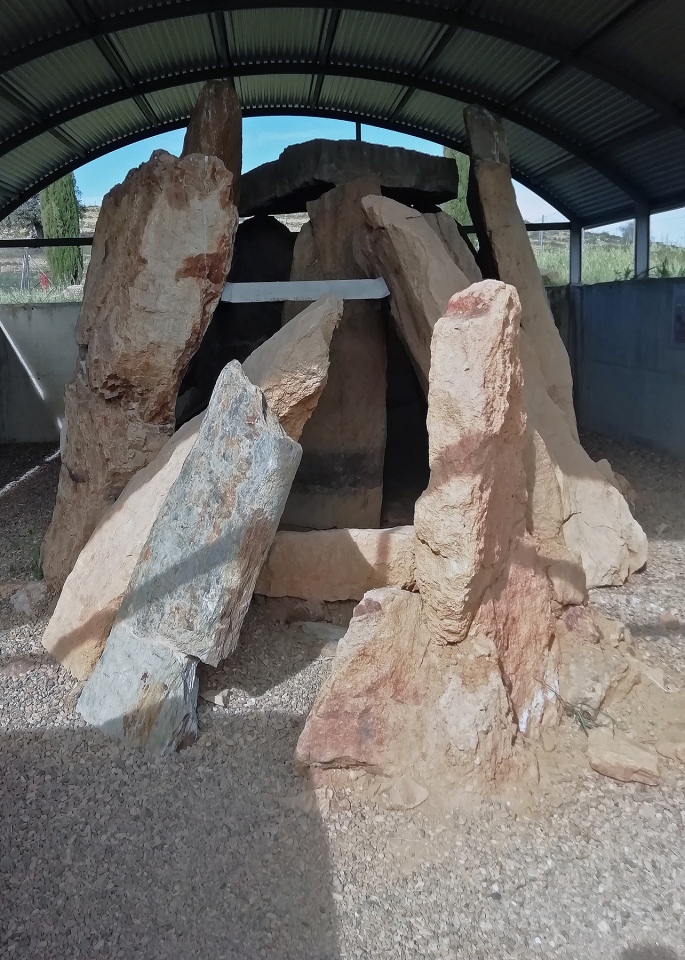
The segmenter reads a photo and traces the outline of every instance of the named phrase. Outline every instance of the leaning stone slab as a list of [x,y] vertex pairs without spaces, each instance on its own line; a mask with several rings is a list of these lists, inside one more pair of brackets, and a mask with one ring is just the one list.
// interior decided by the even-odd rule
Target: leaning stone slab
[[288,437],[267,405],[262,391],[250,383],[236,360],[223,369],[196,441],[153,524],[109,637],[123,630],[144,639],[162,640],[178,651],[216,665],[236,648],[242,623],[253,593],[256,579],[273,540],[301,455],[301,447]]
[[[100,655],[153,523],[197,438],[205,415],[201,414],[183,426],[164,447],[153,462],[135,475],[117,501],[104,515],[79,557],[65,584],[42,641],[46,649],[80,680],[89,677]],[[296,441],[327,380],[330,339],[342,312],[342,301],[327,296],[313,304],[261,346],[246,361],[243,368],[251,382],[262,389],[270,406],[292,439]]]
[[193,743],[197,737],[197,716],[196,709],[198,692],[197,661],[178,652],[166,644],[134,635],[124,627],[111,638],[93,674],[79,698],[78,709],[86,722],[99,729],[106,735],[134,747],[143,747],[158,754],[169,754]]
[[179,159],[159,150],[106,195],[96,229],[76,337],[80,352],[76,372],[65,392],[65,436],[56,505],[42,549],[43,572],[50,591],[59,590],[104,511],[115,501],[133,475],[153,459],[175,429],[174,411],[179,382],[204,333],[221,294],[230,263],[238,217],[233,201],[232,176],[220,160],[195,154]]
[[429,156],[415,151],[350,140],[314,140],[287,147],[278,159],[255,168],[242,176],[240,211],[242,217],[258,213],[280,213],[303,212],[308,202],[316,199],[333,187],[370,175],[379,182],[384,194],[424,210],[432,209],[435,205],[458,196],[458,175],[456,164],[448,158]]
[[443,211],[424,214],[424,219],[442,240],[455,263],[471,284],[483,280],[481,271],[477,263],[472,249],[467,241],[462,236],[457,223],[453,217]]
[[400,336],[415,368],[423,389],[427,393],[432,330],[437,320],[443,315],[452,296],[469,286],[469,281],[456,264],[439,235],[419,212],[386,197],[368,196],[361,201],[369,228],[357,244],[356,255],[369,275],[379,275],[384,278],[390,291],[391,312]]
[[130,745],[143,746],[162,754],[181,748],[196,737],[197,655],[215,664],[235,646],[261,562],[273,538],[300,455],[300,446],[286,436],[258,388],[250,384],[236,361],[222,371],[197,439],[155,521],[100,660],[79,698],[79,710],[88,722]]
[[299,597],[306,600],[340,601],[361,599],[367,591],[382,587],[394,587],[411,590],[414,584],[414,529],[411,525],[387,529],[348,529],[317,531],[278,531],[258,579],[254,592],[271,597]]

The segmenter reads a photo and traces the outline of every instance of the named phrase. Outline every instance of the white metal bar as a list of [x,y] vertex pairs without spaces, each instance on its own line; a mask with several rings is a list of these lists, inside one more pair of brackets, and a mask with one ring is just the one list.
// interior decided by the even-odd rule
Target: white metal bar
[[221,299],[226,302],[239,303],[293,301],[313,301],[327,294],[332,294],[344,300],[382,299],[390,294],[383,277],[375,279],[304,281],[275,281],[236,283],[225,284]]

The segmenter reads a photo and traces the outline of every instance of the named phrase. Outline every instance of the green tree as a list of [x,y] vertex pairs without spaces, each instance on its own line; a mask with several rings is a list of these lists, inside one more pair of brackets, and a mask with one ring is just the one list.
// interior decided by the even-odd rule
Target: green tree
[[44,236],[41,217],[39,198],[37,194],[21,205],[0,223],[0,231],[9,238],[29,236],[40,238]]
[[457,198],[443,204],[442,209],[453,217],[464,226],[473,225],[467,202],[467,196],[470,161],[467,155],[451,148],[444,147],[444,156],[454,159],[457,164],[459,176],[459,192]]
[[[74,176],[72,172],[40,192],[41,217],[46,238],[59,238],[78,237],[80,232],[79,209]],[[52,282],[58,284],[71,284],[80,282],[83,270],[83,259],[81,247],[45,247]]]

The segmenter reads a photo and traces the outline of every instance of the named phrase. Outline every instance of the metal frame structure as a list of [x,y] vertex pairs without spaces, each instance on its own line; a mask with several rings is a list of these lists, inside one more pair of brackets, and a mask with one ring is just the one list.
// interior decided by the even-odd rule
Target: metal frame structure
[[508,120],[513,175],[557,208],[571,223],[571,276],[579,276],[581,229],[630,218],[636,218],[636,273],[648,269],[649,213],[685,204],[685,71],[682,58],[685,24],[680,0],[505,0],[340,0],[332,6],[313,0],[273,0],[261,7],[242,0],[141,0],[134,6],[115,0],[0,0],[0,219],[42,187],[90,159],[130,142],[185,124],[200,84],[207,79],[233,77],[246,115],[307,114],[352,120],[359,137],[361,122],[420,136],[458,149],[466,147],[461,106],[475,101]]

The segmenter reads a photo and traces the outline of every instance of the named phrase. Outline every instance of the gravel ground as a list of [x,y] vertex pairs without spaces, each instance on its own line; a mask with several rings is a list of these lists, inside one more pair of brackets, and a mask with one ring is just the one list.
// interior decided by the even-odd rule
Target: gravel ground
[[[179,755],[161,759],[122,749],[84,727],[74,708],[78,690],[73,680],[40,651],[45,615],[25,623],[0,599],[0,814],[0,957],[203,960],[443,957],[490,960],[534,956],[579,960],[685,960],[685,775],[674,763],[660,788],[620,785],[592,773],[583,762],[568,767],[551,791],[533,786],[532,801],[519,805],[501,799],[440,810],[427,803],[412,814],[386,811],[374,792],[383,784],[342,774],[316,792],[292,770],[293,747],[317,688],[329,667],[328,650],[294,624],[276,623],[271,605],[253,606],[239,652],[219,669],[202,674],[205,688],[231,689],[228,708],[201,702],[199,743]],[[683,571],[685,540],[684,466],[589,437],[593,456],[607,455],[639,492],[638,513],[652,540],[649,568],[626,588],[595,592],[594,602],[629,625],[643,656],[664,667],[673,682],[685,671],[685,635],[660,627],[659,614],[673,609],[685,621]],[[46,448],[0,448],[0,579],[31,575],[33,550],[49,518],[57,469]],[[583,735],[569,725],[562,736],[575,744]],[[6,485],[36,465],[40,469],[9,489]]]

